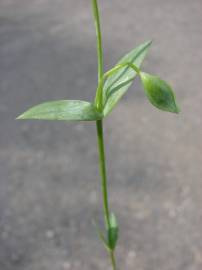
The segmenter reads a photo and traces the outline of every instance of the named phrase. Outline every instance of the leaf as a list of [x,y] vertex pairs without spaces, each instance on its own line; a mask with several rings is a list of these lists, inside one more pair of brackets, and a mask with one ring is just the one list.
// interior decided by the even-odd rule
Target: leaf
[[111,250],[114,250],[116,246],[118,239],[118,234],[119,230],[117,220],[114,214],[112,213],[111,212],[110,219],[110,227],[108,229],[108,245]]
[[103,243],[105,248],[109,251],[110,250],[110,246],[109,248],[106,238],[105,240],[105,237],[103,233],[95,221],[93,219],[93,225],[94,225],[98,236]]
[[170,112],[175,113],[179,113],[180,111],[179,107],[177,106],[174,93],[171,87],[164,81],[159,78],[159,77],[148,74],[141,71],[140,75],[143,86],[146,94],[150,102],[156,107],[161,110]]
[[[131,85],[136,75],[137,75],[135,71],[129,67],[124,67],[120,69],[114,74],[107,79],[104,85],[103,92],[103,100],[104,108],[103,112],[104,116],[107,116],[115,106]],[[138,67],[140,67],[146,55],[151,44],[151,41],[149,41],[144,43],[137,47],[121,59],[118,63],[119,64],[129,62],[134,64]]]
[[28,119],[49,120],[63,120],[84,121],[93,121],[102,119],[102,114],[97,111],[94,105],[90,103],[85,101],[75,100],[60,100],[58,101],[52,101],[43,103],[33,107],[28,110],[18,117],[17,119]]

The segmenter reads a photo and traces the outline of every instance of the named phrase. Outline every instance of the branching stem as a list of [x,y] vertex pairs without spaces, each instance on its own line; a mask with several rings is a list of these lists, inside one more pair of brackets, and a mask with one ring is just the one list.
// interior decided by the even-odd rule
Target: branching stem
[[99,108],[102,112],[103,98],[103,89],[104,83],[107,78],[111,76],[118,71],[118,70],[123,68],[126,67],[133,69],[133,71],[139,75],[140,75],[141,70],[134,64],[130,62],[126,62],[117,65],[105,73],[104,73],[102,77],[99,81],[95,102],[99,111]]

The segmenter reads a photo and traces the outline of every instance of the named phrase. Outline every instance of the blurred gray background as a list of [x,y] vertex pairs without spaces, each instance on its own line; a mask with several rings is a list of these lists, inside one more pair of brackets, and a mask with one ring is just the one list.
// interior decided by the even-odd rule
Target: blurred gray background
[[[90,221],[95,218],[102,224],[102,207],[99,182],[96,137],[95,123],[80,123],[16,121],[15,117],[32,105],[48,100],[59,99],[77,99],[92,100],[95,93],[97,74],[95,36],[89,0],[0,0],[0,270],[96,270],[110,269],[109,261]],[[202,87],[201,65],[202,57],[202,0],[172,0],[168,1],[156,0],[100,0],[104,41],[105,69],[110,68],[127,52],[144,41],[153,38],[153,45],[149,55],[144,63],[144,70],[158,74],[173,85],[182,111],[180,115],[174,115],[158,111],[147,102],[138,80],[105,122],[105,133],[111,207],[118,217],[121,231],[117,253],[119,269],[136,270],[202,270],[202,129]]]

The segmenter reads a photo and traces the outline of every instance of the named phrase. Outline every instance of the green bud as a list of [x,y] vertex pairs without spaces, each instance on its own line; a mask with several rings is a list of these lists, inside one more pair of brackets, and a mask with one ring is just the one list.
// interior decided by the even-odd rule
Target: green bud
[[170,112],[174,113],[178,113],[181,111],[180,110],[176,103],[174,93],[171,87],[164,81],[159,78],[160,77],[155,76],[142,72],[141,71],[140,75],[143,86],[146,94],[150,102],[156,107],[161,110]]

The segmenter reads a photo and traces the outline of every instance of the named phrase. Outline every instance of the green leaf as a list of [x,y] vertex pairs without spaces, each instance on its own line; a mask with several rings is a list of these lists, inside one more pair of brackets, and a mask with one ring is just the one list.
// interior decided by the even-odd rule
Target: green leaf
[[118,234],[119,230],[117,220],[114,214],[112,213],[111,212],[110,219],[110,227],[108,229],[108,245],[111,250],[114,250],[116,246],[118,239]]
[[179,113],[180,111],[178,106],[177,106],[174,93],[171,87],[164,81],[159,78],[160,77],[155,76],[142,72],[141,71],[140,75],[143,86],[146,94],[150,102],[156,107],[161,110],[170,112],[175,113]]
[[[114,74],[107,79],[104,85],[103,92],[103,100],[104,108],[103,112],[104,116],[108,115],[128,89],[131,85],[136,75],[137,75],[135,71],[129,67],[124,67],[120,69]],[[134,64],[138,67],[140,67],[146,55],[151,44],[151,41],[149,41],[142,44],[133,50],[121,59],[118,63],[119,64],[129,62]]]
[[102,114],[97,111],[94,105],[90,103],[85,101],[75,100],[60,100],[58,101],[52,101],[43,103],[33,107],[28,110],[18,117],[17,119],[28,119],[49,120],[63,120],[84,121],[93,121],[102,119]]
[[105,240],[105,237],[103,233],[95,221],[93,219],[93,225],[94,225],[98,236],[103,243],[105,248],[109,251],[110,250],[110,246],[109,248],[106,238]]

